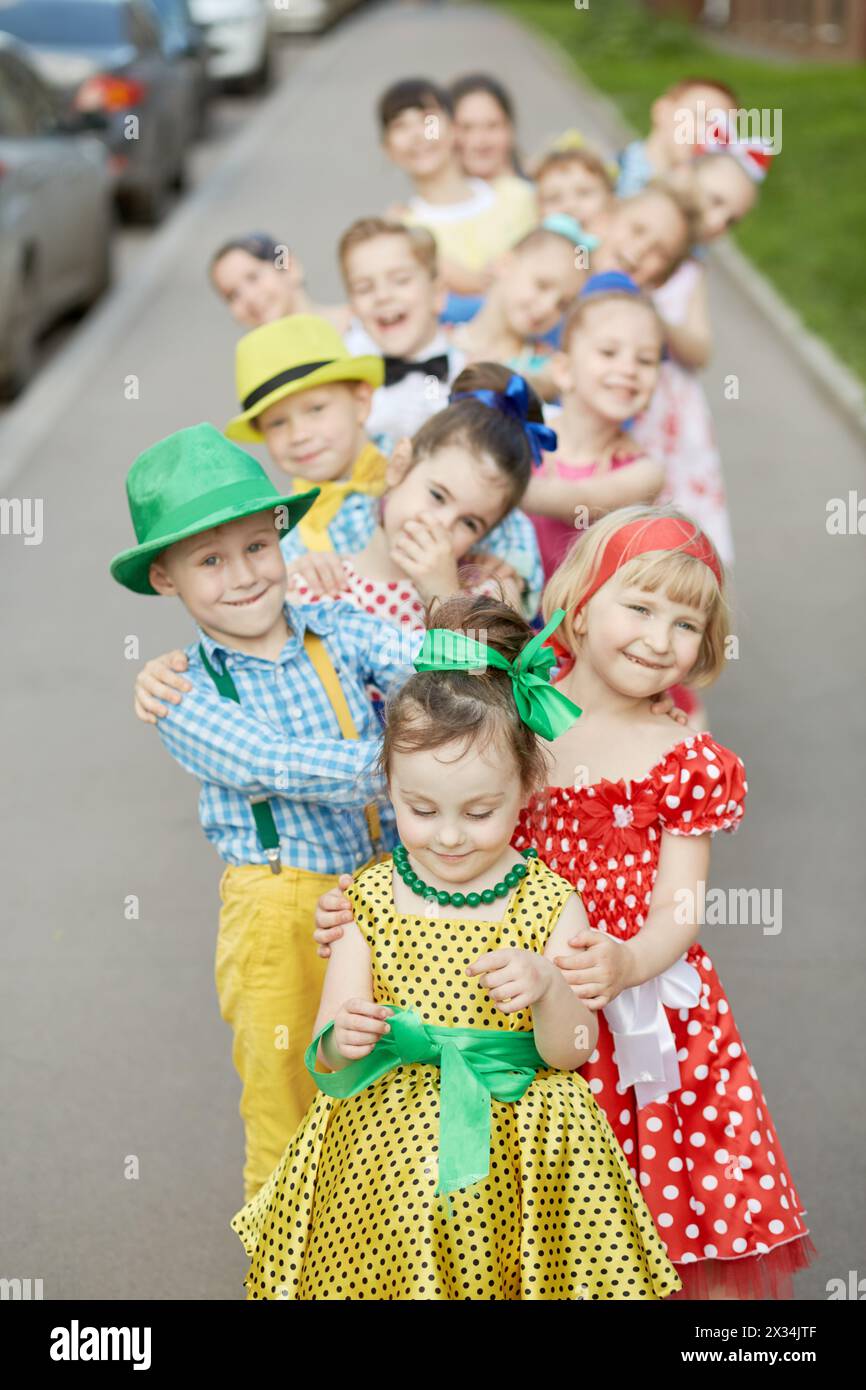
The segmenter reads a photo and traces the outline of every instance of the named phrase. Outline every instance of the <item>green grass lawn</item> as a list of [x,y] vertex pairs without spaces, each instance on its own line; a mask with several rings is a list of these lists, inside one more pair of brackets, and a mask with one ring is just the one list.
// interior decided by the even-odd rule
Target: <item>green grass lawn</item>
[[732,87],[742,108],[782,109],[782,150],[769,173],[759,205],[734,234],[737,244],[803,318],[808,327],[827,341],[850,368],[866,381],[866,178],[863,171],[866,142],[866,66],[773,63],[724,54],[704,42],[699,32],[683,22],[655,18],[636,0],[590,0],[588,9],[576,9],[569,0],[499,0],[500,7],[547,34],[596,87],[611,97],[635,131],[645,134],[651,100],[680,77],[692,73],[714,75]]

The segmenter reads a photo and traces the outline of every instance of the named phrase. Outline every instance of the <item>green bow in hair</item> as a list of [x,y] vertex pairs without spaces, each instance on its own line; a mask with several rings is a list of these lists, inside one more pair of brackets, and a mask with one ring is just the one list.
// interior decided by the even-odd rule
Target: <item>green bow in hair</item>
[[537,734],[549,741],[554,740],[575,722],[583,710],[550,684],[550,671],[556,660],[554,650],[542,644],[564,618],[566,610],[558,609],[542,631],[537,633],[512,663],[493,648],[478,642],[462,633],[447,629],[428,629],[414,666],[420,672],[443,670],[481,670],[493,666],[506,672],[511,678],[515,700],[521,720]]

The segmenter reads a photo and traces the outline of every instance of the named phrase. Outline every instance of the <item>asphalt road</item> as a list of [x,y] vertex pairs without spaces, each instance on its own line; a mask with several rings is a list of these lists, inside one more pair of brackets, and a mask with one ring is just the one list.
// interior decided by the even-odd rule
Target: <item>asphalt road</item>
[[[272,227],[303,257],[315,294],[337,296],[336,238],[353,217],[381,209],[405,191],[378,148],[372,104],[385,84],[416,69],[446,80],[481,60],[517,93],[525,149],[573,124],[594,135],[592,108],[544,48],[492,11],[388,6],[367,10],[297,56],[283,85],[214,154],[197,187],[160,232],[131,253],[114,296],[59,350],[28,397],[0,423],[0,485],[5,495],[44,500],[43,543],[0,535],[3,604],[2,761],[4,967],[0,981],[1,1277],[42,1278],[45,1298],[217,1299],[241,1297],[245,1257],[227,1222],[241,1201],[242,1138],[229,1032],[219,1018],[212,978],[219,864],[197,827],[195,783],[166,756],[153,730],[133,722],[130,695],[137,660],[190,638],[185,614],[166,601],[133,597],[109,580],[108,560],[131,539],[122,480],[137,452],[174,429],[208,418],[222,425],[233,411],[233,326],[203,280],[209,250],[233,232]],[[710,700],[715,733],[745,758],[752,793],[744,825],[716,846],[712,881],[719,886],[782,890],[785,919],[776,936],[751,927],[708,927],[703,938],[719,967],[806,1206],[821,1262],[797,1281],[800,1299],[824,1299],[827,1279],[847,1276],[862,1258],[864,1133],[858,1025],[862,1005],[864,860],[861,824],[866,663],[860,618],[866,598],[862,536],[827,534],[826,501],[865,489],[862,449],[780,339],[716,270],[711,292],[719,344],[708,380],[725,458],[739,561],[736,574],[739,654]],[[725,401],[721,382],[732,371],[740,378],[739,400]],[[130,374],[139,380],[137,400],[124,391]]]

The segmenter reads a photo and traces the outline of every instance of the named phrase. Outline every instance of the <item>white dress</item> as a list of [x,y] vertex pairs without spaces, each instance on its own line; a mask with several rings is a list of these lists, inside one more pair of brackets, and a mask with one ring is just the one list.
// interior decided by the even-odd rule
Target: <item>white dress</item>
[[[698,523],[710,538],[726,567],[733,564],[734,551],[721,462],[710,408],[698,374],[667,358],[661,365],[659,381],[648,408],[633,425],[633,438],[648,455],[665,465],[665,485],[657,501],[676,506]],[[704,270],[697,261],[688,260],[652,295],[664,320],[676,325],[684,320],[689,300]]]

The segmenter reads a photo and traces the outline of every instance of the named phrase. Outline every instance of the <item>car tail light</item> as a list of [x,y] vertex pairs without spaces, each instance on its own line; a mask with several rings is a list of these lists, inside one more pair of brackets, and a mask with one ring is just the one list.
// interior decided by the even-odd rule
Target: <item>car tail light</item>
[[76,109],[83,112],[92,111],[104,111],[113,112],[127,110],[141,104],[147,92],[146,85],[136,80],[117,77],[108,74],[97,74],[87,79],[81,86],[76,95],[74,104]]

